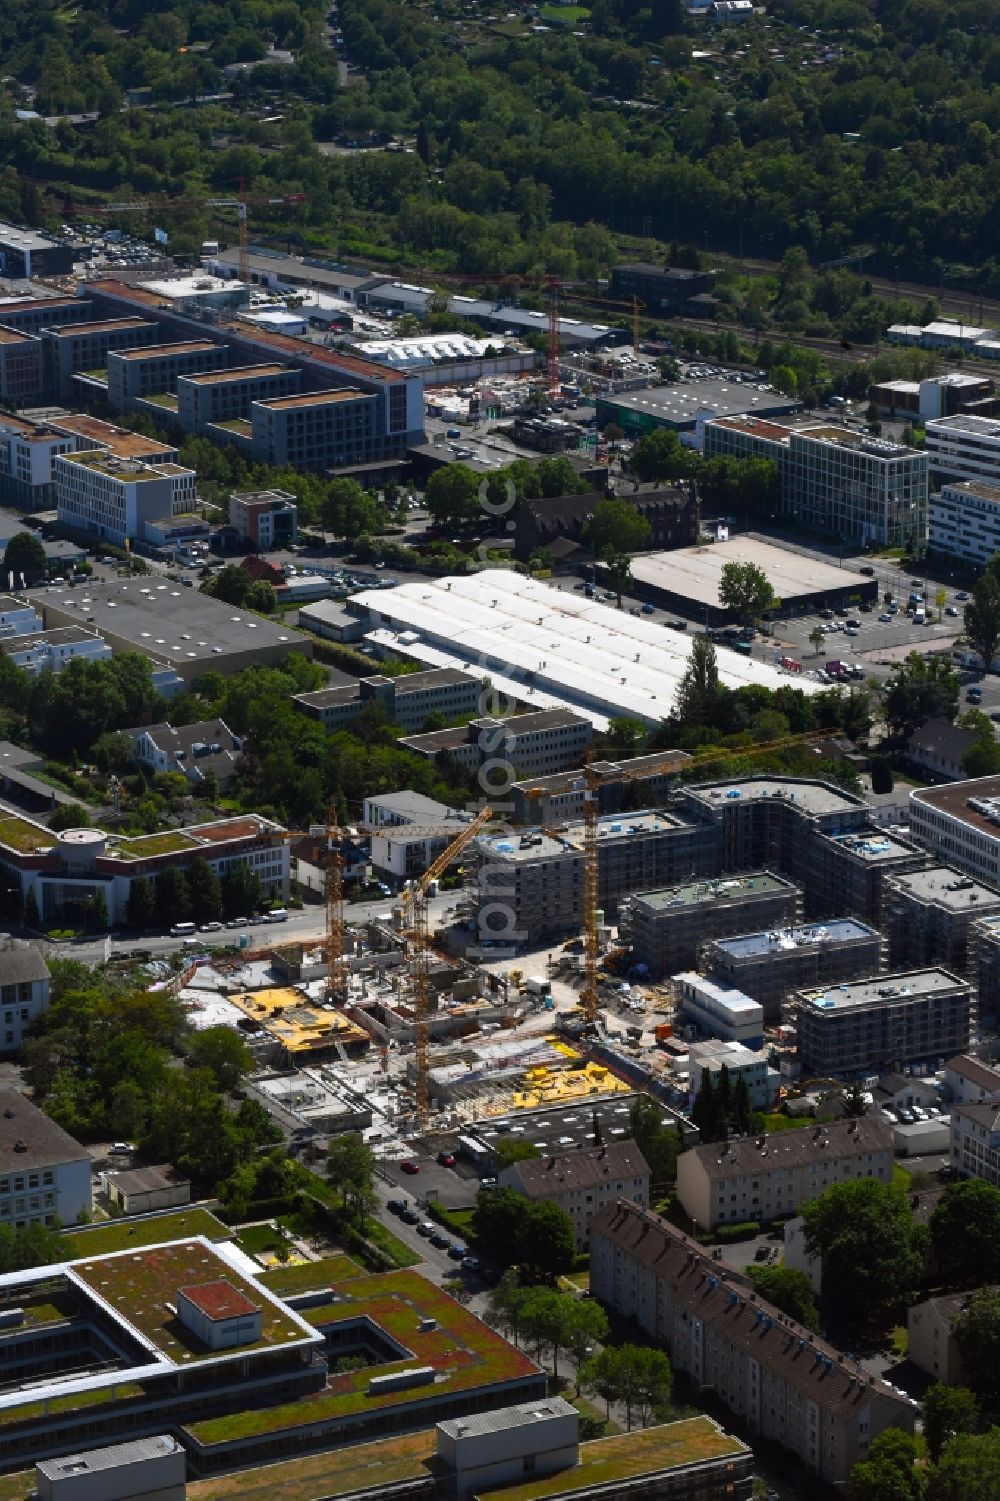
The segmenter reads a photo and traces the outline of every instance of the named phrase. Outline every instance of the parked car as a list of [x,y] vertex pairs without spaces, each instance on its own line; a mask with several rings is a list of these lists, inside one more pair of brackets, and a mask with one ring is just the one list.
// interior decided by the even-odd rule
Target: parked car
[[421,1237],[430,1238],[435,1232],[436,1227],[431,1221],[422,1221],[417,1224],[417,1232]]
[[391,1199],[387,1201],[387,1208],[392,1214],[401,1215],[406,1207],[406,1200]]
[[400,1217],[404,1223],[412,1225],[417,1225],[419,1221],[419,1216],[417,1212],[412,1209],[412,1207],[408,1207],[401,1212]]
[[891,623],[893,619],[893,616],[887,612],[884,612],[878,616],[879,623]]
[[448,1255],[450,1259],[458,1261],[463,1261],[468,1254],[467,1248],[460,1244],[451,1244],[448,1249]]
[[461,1265],[463,1270],[470,1271],[478,1271],[481,1264],[478,1257],[473,1256],[465,1256],[462,1260]]
[[947,605],[944,612],[947,617],[957,617],[959,614],[958,608],[954,605]]
[[960,591],[955,594],[955,600],[963,602],[969,599],[969,593],[965,591]]
[[435,1232],[429,1238],[430,1244],[439,1249],[447,1250],[450,1245],[449,1238],[440,1232]]
[[448,1167],[453,1167],[455,1164],[455,1158],[453,1154],[447,1151],[443,1150],[437,1154],[437,1160],[439,1164]]
[[400,1164],[402,1172],[408,1175],[413,1175],[418,1174],[420,1170],[418,1164],[409,1159],[405,1159]]

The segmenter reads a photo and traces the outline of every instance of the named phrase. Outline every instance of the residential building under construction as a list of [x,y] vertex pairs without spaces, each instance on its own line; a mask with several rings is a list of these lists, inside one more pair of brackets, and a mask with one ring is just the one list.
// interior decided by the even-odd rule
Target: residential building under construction
[[1000,915],[1000,893],[950,866],[936,865],[923,870],[897,874],[886,882],[885,914],[891,968],[938,963],[953,973],[964,976],[970,973],[970,933],[977,919]]
[[631,946],[635,963],[646,965],[654,978],[703,967],[701,957],[707,942],[766,925],[770,928],[787,927],[800,915],[801,893],[789,880],[765,870],[741,876],[701,880],[639,893],[626,898],[619,913],[619,938]]
[[881,966],[882,936],[873,928],[850,916],[797,927],[774,926],[766,930],[716,938],[706,944],[702,956],[702,967],[715,978],[743,992],[763,1006],[765,1023],[780,1022],[782,1005],[794,991],[811,986],[835,984],[876,974]]
[[939,967],[883,975],[838,986],[800,991],[793,1002],[802,1069],[811,1076],[851,1079],[892,1068],[898,1071],[907,1065],[939,1066],[950,1057],[967,1049],[970,1035],[970,987],[964,980]]

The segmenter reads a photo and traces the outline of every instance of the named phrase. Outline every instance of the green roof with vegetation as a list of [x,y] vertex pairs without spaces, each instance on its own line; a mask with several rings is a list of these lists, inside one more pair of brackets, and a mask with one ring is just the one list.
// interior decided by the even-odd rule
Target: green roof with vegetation
[[116,1406],[128,1399],[144,1395],[145,1389],[141,1384],[122,1381],[111,1388],[89,1389],[69,1393],[65,1396],[51,1398],[24,1405],[0,1409],[0,1426],[11,1424],[23,1424],[39,1419],[107,1403]]
[[0,843],[22,853],[50,848],[56,841],[55,835],[21,818],[15,816],[0,819]]
[[[449,1393],[525,1378],[537,1373],[536,1365],[444,1292],[413,1271],[400,1271],[358,1278],[338,1288],[337,1301],[304,1311],[302,1316],[319,1329],[365,1316],[413,1353],[405,1359],[332,1376],[324,1390],[311,1397],[265,1409],[255,1409],[188,1424],[187,1431],[201,1445],[208,1446],[327,1421],[355,1413],[420,1401],[427,1392],[438,1398]],[[433,1387],[404,1389],[368,1395],[372,1374],[385,1374],[417,1365],[434,1366],[436,1377]],[[425,1318],[435,1319],[435,1329],[422,1331],[418,1325]]]
[[319,1260],[290,1266],[275,1267],[261,1274],[259,1279],[262,1284],[278,1296],[287,1297],[328,1288],[334,1284],[357,1278],[365,1273],[359,1264],[345,1252]]
[[492,1501],[537,1501],[558,1496],[565,1492],[612,1484],[638,1476],[749,1452],[739,1440],[727,1434],[711,1418],[700,1416],[580,1445],[580,1464],[571,1470],[482,1493]]
[[183,1241],[169,1245],[141,1248],[134,1254],[126,1253],[74,1263],[73,1273],[170,1359],[178,1363],[217,1358],[220,1352],[207,1347],[182,1325],[171,1306],[178,1290],[223,1280],[261,1310],[261,1337],[256,1341],[239,1346],[241,1354],[304,1340],[308,1337],[287,1311],[261,1296],[253,1283],[232,1269],[200,1241]]
[[[237,1497],[244,1501],[313,1501],[351,1494],[359,1490],[374,1490],[406,1480],[430,1476],[426,1462],[435,1452],[435,1436],[433,1430],[422,1431],[376,1442],[339,1449],[334,1456],[326,1452],[188,1484],[187,1501],[226,1501]],[[22,1492],[11,1491],[11,1501],[21,1501]],[[7,1501],[6,1495],[0,1490],[0,1501]]]
[[199,1236],[215,1241],[231,1239],[233,1232],[205,1208],[197,1207],[155,1217],[142,1219],[121,1219],[64,1234],[62,1238],[67,1247],[67,1255],[74,1258],[89,1257]]
[[178,399],[176,395],[171,393],[158,393],[144,397],[143,400],[164,408],[176,411],[178,407]]
[[131,859],[143,859],[155,856],[188,851],[198,848],[197,842],[189,836],[179,831],[166,831],[132,839],[117,837],[109,847],[109,853],[118,858]]

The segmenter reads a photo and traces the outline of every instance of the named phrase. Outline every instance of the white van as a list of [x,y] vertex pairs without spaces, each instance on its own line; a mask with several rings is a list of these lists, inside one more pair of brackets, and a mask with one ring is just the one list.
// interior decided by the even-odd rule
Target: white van
[[289,915],[287,909],[281,908],[277,908],[265,914],[265,921],[272,923],[287,921]]
[[192,921],[183,921],[173,925],[170,930],[170,935],[176,937],[184,937],[193,936],[196,932],[196,924]]

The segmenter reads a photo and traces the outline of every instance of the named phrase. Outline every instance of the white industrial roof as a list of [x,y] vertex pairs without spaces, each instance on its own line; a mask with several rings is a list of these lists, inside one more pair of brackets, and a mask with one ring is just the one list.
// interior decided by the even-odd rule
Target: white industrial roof
[[777,598],[786,603],[803,595],[841,591],[846,594],[870,583],[864,576],[812,557],[741,535],[726,541],[637,556],[632,563],[632,574],[637,581],[683,596],[702,605],[717,606],[723,569],[728,562],[753,563],[765,572]]
[[[654,725],[669,714],[689,659],[690,640],[649,620],[506,571],[490,569],[473,575],[407,583],[390,590],[365,590],[354,599],[368,610],[374,627],[382,627],[372,639],[435,665],[450,665],[487,673],[498,687],[506,680],[513,695],[543,707],[570,707],[597,722],[597,717],[632,716]],[[774,688],[787,685],[790,677],[779,669],[722,648],[718,654],[721,682],[732,688],[753,684]],[[819,686],[800,677],[794,683],[810,694]]]

